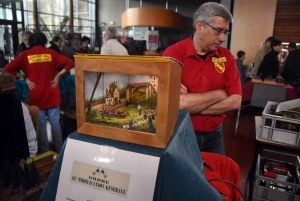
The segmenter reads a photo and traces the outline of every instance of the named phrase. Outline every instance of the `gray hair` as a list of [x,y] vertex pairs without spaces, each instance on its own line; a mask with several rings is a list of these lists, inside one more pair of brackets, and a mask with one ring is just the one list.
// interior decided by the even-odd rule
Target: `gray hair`
[[117,30],[113,27],[107,27],[104,32],[105,34],[110,36],[110,39],[118,39],[118,35]]
[[195,12],[193,16],[193,26],[195,29],[195,25],[197,21],[204,21],[208,23],[211,23],[212,18],[216,16],[222,17],[223,18],[229,22],[232,22],[232,16],[229,10],[224,5],[214,2],[208,2],[203,4],[195,11]]
[[28,37],[33,34],[32,33],[31,31],[23,31],[22,33],[22,37]]

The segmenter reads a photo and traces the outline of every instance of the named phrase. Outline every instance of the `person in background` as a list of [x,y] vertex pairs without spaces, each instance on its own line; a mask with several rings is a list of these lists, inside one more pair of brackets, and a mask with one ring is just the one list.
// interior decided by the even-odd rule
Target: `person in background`
[[286,60],[283,72],[282,71],[281,75],[289,85],[294,86],[292,87],[296,88],[300,86],[300,49],[297,49],[296,43],[292,43],[289,43],[288,48],[289,53],[286,59]]
[[51,42],[50,40],[50,45],[49,49],[52,49],[60,54],[61,54],[61,52],[60,48],[62,44],[62,40],[61,37],[57,36],[56,36],[54,37],[53,38]]
[[37,152],[37,147],[36,132],[31,118],[30,113],[28,109],[24,104],[25,103],[21,102],[23,114],[25,126],[27,138],[28,144],[29,149],[30,157],[35,157]]
[[240,74],[240,79],[242,87],[246,82],[246,71],[245,73],[246,68],[244,64],[244,60],[246,56],[245,52],[241,50],[237,52],[237,59],[235,60],[238,70]]
[[[68,73],[64,73],[59,80],[59,85],[61,97],[61,101],[60,108],[61,113],[63,112],[70,111],[74,104],[75,97],[71,96],[68,89],[73,86],[71,86],[69,85],[70,81],[69,80],[75,75],[71,75]],[[50,43],[52,45],[48,48],[51,49],[52,49],[58,53],[61,54],[60,48],[62,44],[62,40],[59,36],[55,36]],[[59,66],[58,71],[59,73],[63,68],[63,66]]]
[[119,42],[118,41],[118,35],[116,29],[112,27],[109,27],[105,29],[104,34],[104,41],[105,41],[102,47],[101,48],[101,54],[108,55],[128,55],[128,52],[124,46]]
[[256,75],[259,67],[262,61],[265,56],[270,50],[271,46],[271,42],[274,38],[275,37],[271,36],[266,39],[264,44],[257,50],[255,57],[253,73],[253,75]]
[[61,47],[61,53],[65,56],[69,58],[74,61],[74,54],[76,54],[76,52],[72,46],[71,41],[71,34],[67,34],[64,39],[64,41]]
[[[51,49],[55,51],[60,54],[62,54],[60,49],[62,44],[62,40],[61,37],[57,36],[56,36],[54,37],[53,38],[51,42],[50,40],[50,45],[49,49]],[[59,67],[58,70],[58,72],[62,70],[63,68],[64,67]],[[60,78],[60,82],[61,84],[61,80]]]
[[281,51],[282,47],[281,45],[282,43],[281,41],[277,39],[273,39],[271,43],[271,50],[266,54],[261,63],[257,72],[257,76],[260,76],[263,80],[267,78],[268,79],[275,79],[277,76],[279,72],[279,64],[278,55]]
[[22,32],[22,43],[20,44],[19,45],[17,49],[17,51],[15,57],[16,57],[22,52],[28,49],[29,47],[28,40],[30,36],[33,33],[30,31],[26,31]]
[[221,47],[221,44],[226,41],[226,37],[229,33],[229,25],[232,20],[232,16],[230,12],[224,5],[213,2],[209,2],[201,5],[196,11],[193,16],[193,23],[195,30],[194,34],[190,37],[175,44],[169,47],[163,52],[163,56],[167,56],[172,57],[183,64],[181,79],[180,100],[179,108],[189,111],[200,151],[212,152],[225,155],[222,126],[222,122],[226,116],[226,112],[239,109],[241,105],[242,91],[239,74],[236,66],[234,57],[228,49]]
[[4,68],[8,63],[8,61],[5,57],[4,53],[1,49],[0,51],[0,68]]
[[127,50],[129,55],[138,55],[138,51],[136,47],[135,48],[134,39],[132,37],[128,37],[127,40],[126,40],[124,45]]
[[163,54],[163,49],[159,47],[156,49],[156,52],[157,56],[162,56]]
[[88,53],[89,48],[88,47],[88,46],[90,42],[90,38],[86,36],[83,36],[81,40],[82,41],[82,45],[77,51],[77,53]]
[[[60,77],[74,66],[74,62],[70,59],[62,55],[51,49],[45,48],[47,41],[45,34],[38,32],[32,34],[29,38],[30,49],[21,53],[19,56],[6,65],[5,71],[25,80],[29,89],[29,101],[31,105],[36,105],[39,109],[39,127],[38,131],[39,137],[39,150],[41,154],[49,150],[49,146],[46,127],[46,117],[47,115],[51,125],[54,148],[55,151],[59,153],[62,145],[62,135],[60,123],[60,111],[59,106],[61,102],[60,91],[58,84]],[[24,70],[25,76],[18,73],[18,69]],[[58,66],[63,66],[64,68],[58,73]]]

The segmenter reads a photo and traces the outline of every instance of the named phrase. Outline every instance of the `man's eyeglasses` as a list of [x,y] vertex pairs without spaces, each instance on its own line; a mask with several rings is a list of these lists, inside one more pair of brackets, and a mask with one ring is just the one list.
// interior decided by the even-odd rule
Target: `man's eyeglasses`
[[204,21],[202,22],[204,23],[210,27],[217,32],[217,35],[220,36],[222,34],[226,35],[226,36],[230,34],[231,33],[227,30],[225,30],[221,28],[217,28],[212,26],[208,23]]
[[65,38],[65,40],[71,40],[69,38]]

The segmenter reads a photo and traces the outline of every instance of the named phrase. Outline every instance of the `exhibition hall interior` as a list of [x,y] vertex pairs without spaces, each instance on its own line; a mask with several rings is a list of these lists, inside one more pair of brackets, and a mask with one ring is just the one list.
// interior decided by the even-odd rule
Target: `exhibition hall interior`
[[300,0],[294,0],[115,0],[0,0],[0,201],[61,201],[65,200],[154,201],[300,201]]

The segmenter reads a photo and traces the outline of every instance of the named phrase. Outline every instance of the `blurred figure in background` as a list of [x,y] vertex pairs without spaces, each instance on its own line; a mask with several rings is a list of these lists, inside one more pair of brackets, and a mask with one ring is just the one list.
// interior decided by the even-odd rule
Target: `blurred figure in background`
[[62,40],[61,37],[57,36],[53,37],[52,41],[50,41],[51,47],[50,45],[49,49],[53,49],[54,50],[60,54],[61,54],[60,48],[62,44]]
[[271,46],[271,42],[274,38],[275,37],[271,36],[266,39],[264,44],[257,50],[255,57],[253,73],[253,75],[256,75],[259,67],[262,61],[265,56],[270,50]]
[[5,57],[4,53],[1,49],[0,51],[0,68],[4,68],[8,63],[8,61]]
[[25,126],[27,138],[28,144],[29,149],[30,157],[35,157],[37,152],[37,148],[36,132],[33,124],[32,119],[30,115],[29,109],[25,106],[23,102],[21,102],[23,114]]
[[281,41],[277,39],[273,39],[271,43],[271,51],[266,54],[261,63],[257,72],[257,75],[261,77],[263,80],[267,78],[274,79],[276,78],[279,72],[279,64],[278,55],[281,51],[282,47],[281,45],[282,43]]
[[296,43],[289,43],[288,48],[289,54],[286,59],[285,65],[282,74],[281,72],[282,77],[286,80],[287,83],[295,88],[299,87],[300,85],[300,49],[297,49]]
[[118,34],[115,28],[111,27],[109,27],[105,29],[104,34],[104,41],[105,41],[102,47],[101,48],[101,54],[108,55],[128,55],[128,51],[126,49],[118,40]]
[[73,47],[72,48],[71,39],[71,34],[67,34],[64,39],[64,41],[61,47],[61,53],[65,56],[69,58],[74,61],[74,54],[76,54],[76,53]]
[[238,70],[240,74],[241,85],[243,86],[246,82],[246,73],[245,71],[247,67],[244,64],[244,62],[246,55],[244,51],[241,50],[237,52],[237,59],[235,60]]
[[81,40],[82,41],[82,45],[81,46],[77,51],[77,53],[87,53],[89,52],[89,48],[88,46],[90,43],[90,38],[86,36],[83,36]]
[[163,49],[159,47],[156,49],[156,52],[157,56],[162,56],[163,54]]
[[33,33],[30,31],[25,31],[23,32],[22,33],[22,43],[18,46],[17,51],[15,57],[16,57],[22,52],[25,50],[29,49],[29,47],[28,40],[30,36]]
[[132,37],[128,37],[127,40],[126,40],[124,45],[127,50],[129,55],[138,55],[138,51],[137,48],[136,48],[134,43],[135,43],[133,38]]

